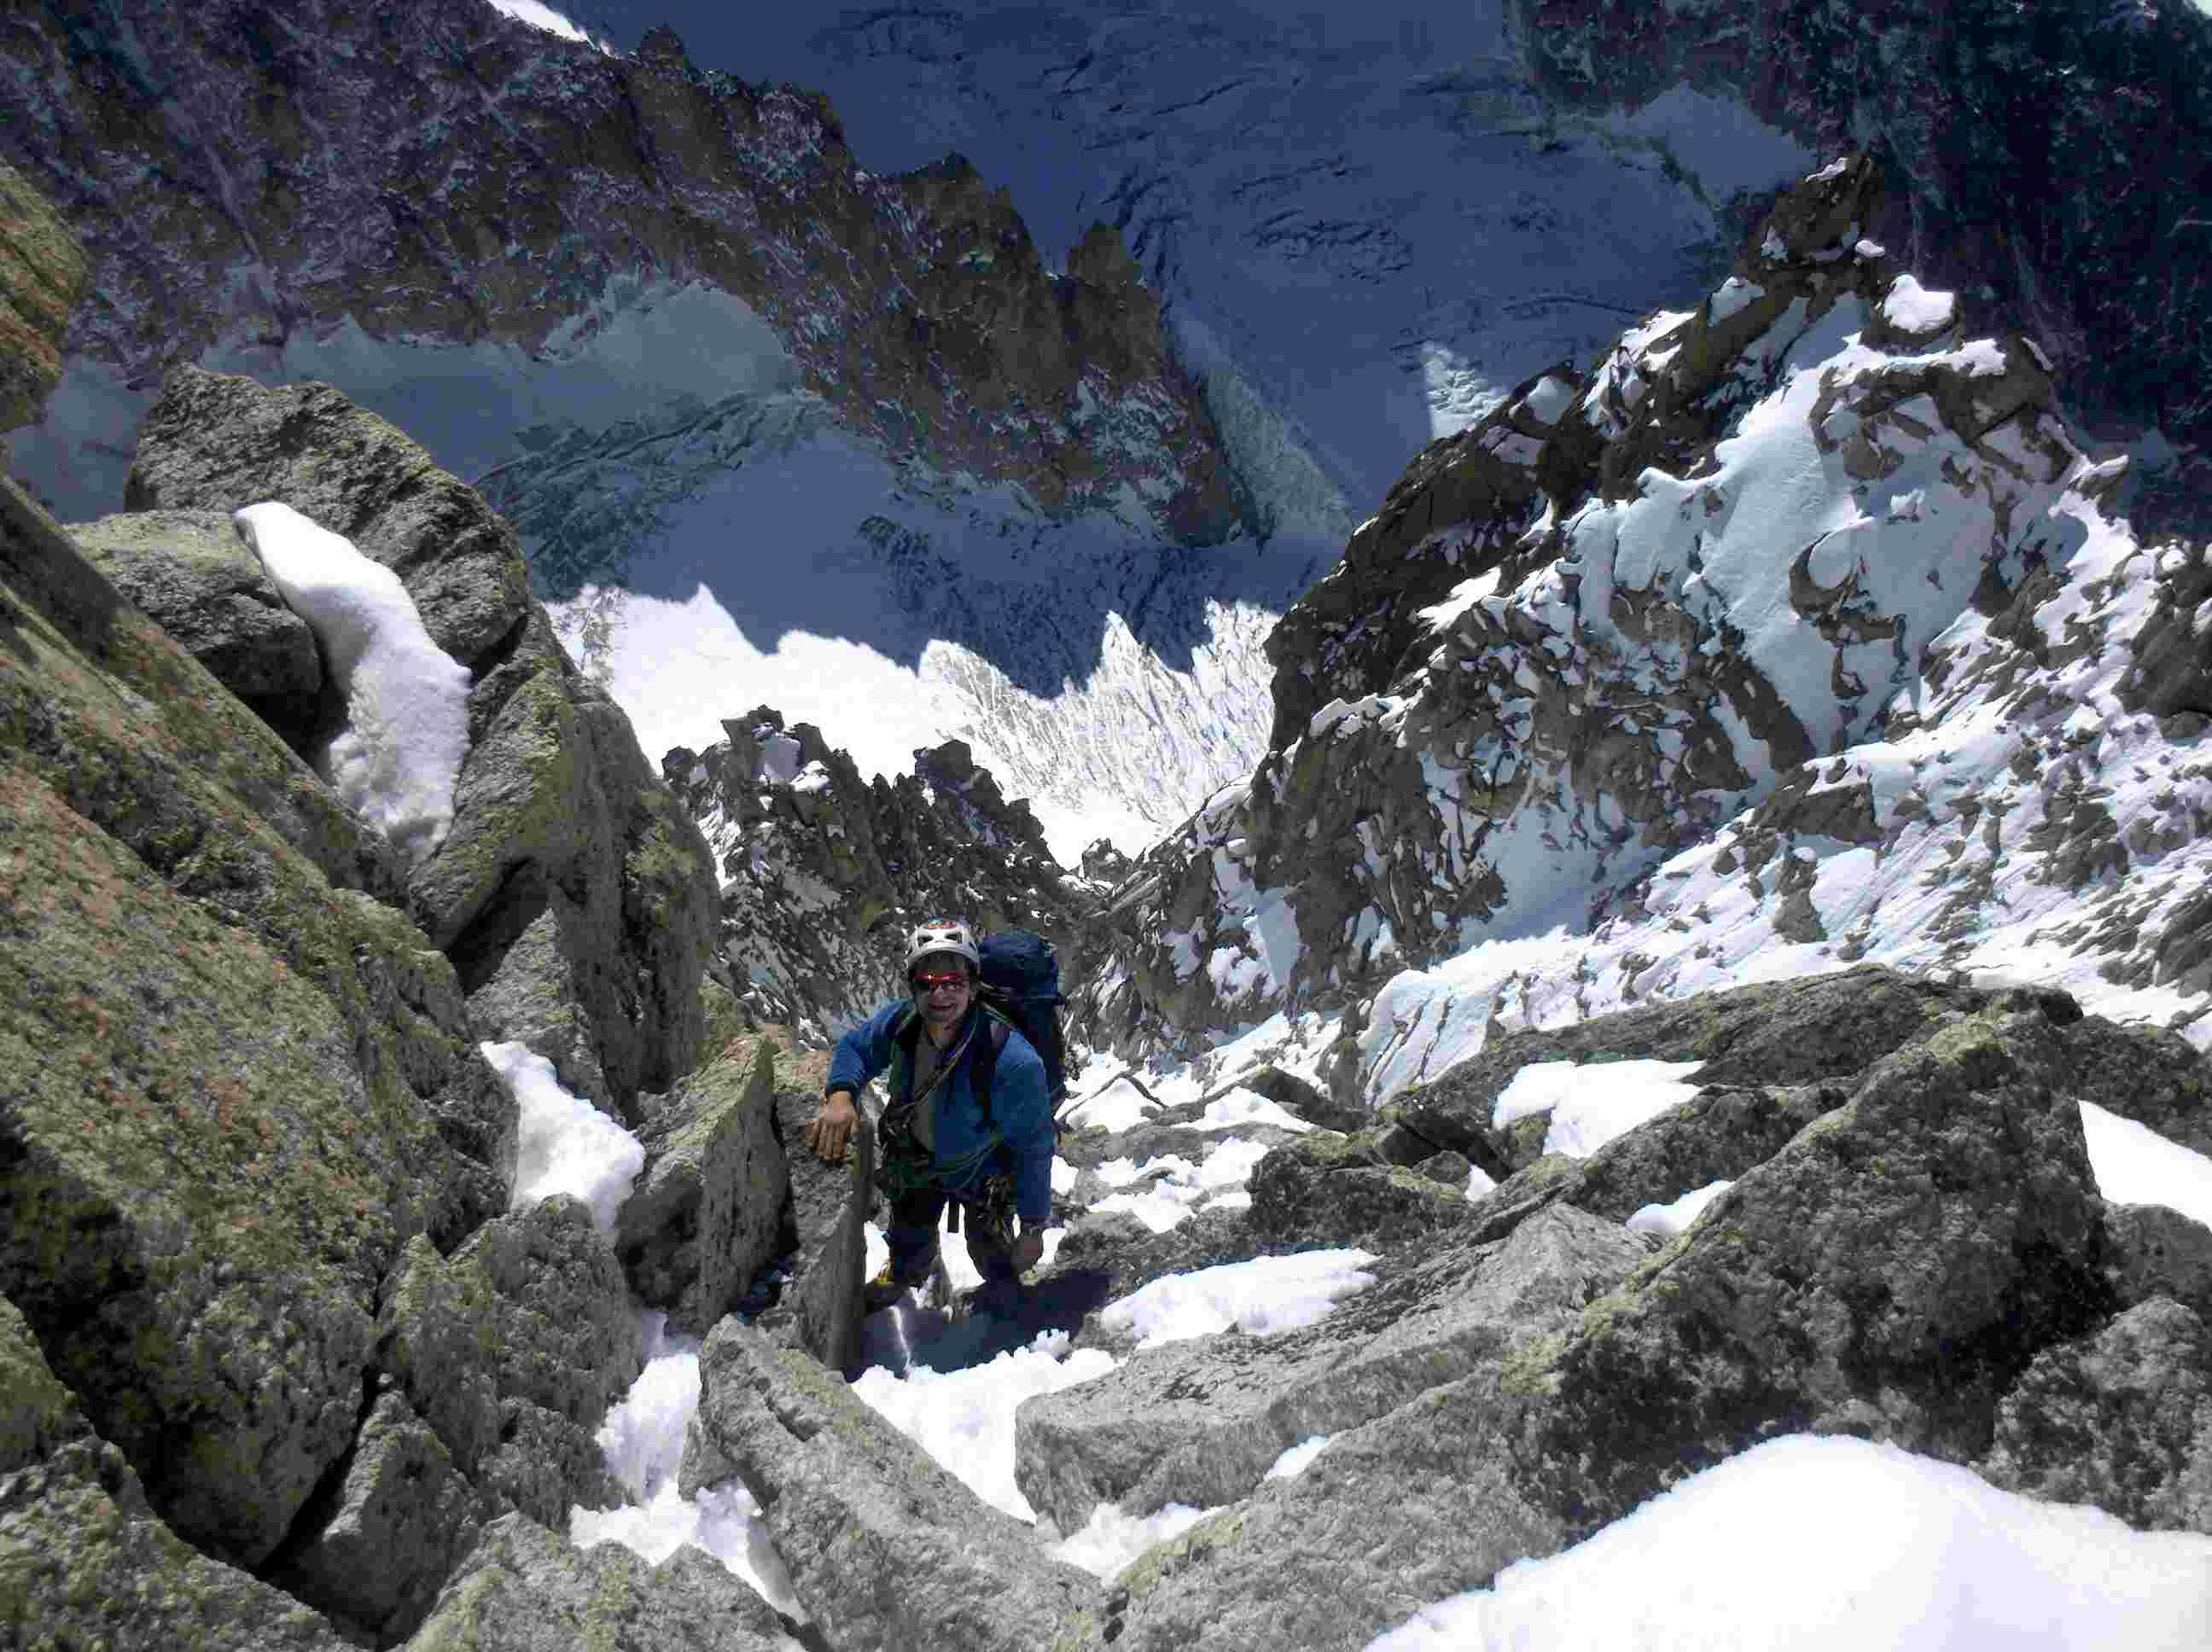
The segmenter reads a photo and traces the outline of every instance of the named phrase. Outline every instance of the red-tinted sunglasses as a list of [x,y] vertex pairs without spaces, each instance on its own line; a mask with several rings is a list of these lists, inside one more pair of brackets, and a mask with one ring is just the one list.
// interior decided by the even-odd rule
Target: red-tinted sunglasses
[[918,994],[939,987],[959,986],[966,987],[969,979],[965,972],[957,971],[942,972],[918,972],[910,976],[910,985]]

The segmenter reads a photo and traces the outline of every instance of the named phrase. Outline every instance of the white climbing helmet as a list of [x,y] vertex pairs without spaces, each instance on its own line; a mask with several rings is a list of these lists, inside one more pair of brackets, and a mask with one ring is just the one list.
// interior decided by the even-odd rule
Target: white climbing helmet
[[964,923],[935,918],[921,924],[911,932],[904,967],[909,973],[925,956],[940,953],[954,953],[966,959],[972,975],[980,969],[980,954],[971,931]]

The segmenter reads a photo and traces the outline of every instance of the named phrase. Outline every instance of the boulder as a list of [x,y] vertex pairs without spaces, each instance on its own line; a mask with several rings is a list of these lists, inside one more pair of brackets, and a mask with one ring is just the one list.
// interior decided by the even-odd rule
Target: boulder
[[639,1135],[646,1151],[646,1163],[617,1218],[615,1244],[634,1291],[645,1305],[668,1310],[672,1327],[702,1338],[782,1249],[783,1212],[790,1193],[790,1176],[775,1130],[775,1045],[768,1036],[733,1041],[653,1108]]
[[518,1513],[493,1522],[446,1587],[429,1617],[407,1643],[410,1652],[571,1652],[571,1649],[620,1649],[622,1652],[769,1652],[789,1644],[777,1614],[748,1585],[699,1548],[685,1546],[657,1567],[612,1541],[585,1549]]
[[1103,1637],[1120,1652],[1167,1652],[1197,1645],[1309,1648],[1356,1652],[1425,1604],[1486,1585],[1504,1565],[1553,1553],[1567,1541],[1564,1523],[1516,1485],[1498,1372],[1487,1370],[1426,1391],[1375,1421],[1339,1434],[1298,1476],[1264,1480],[1245,1500],[1148,1551],[1116,1577],[1103,1614]]
[[1680,1479],[1777,1432],[1848,1432],[1965,1464],[1989,1451],[1999,1403],[2041,1349],[2089,1333],[2111,1310],[2112,1295],[2098,1269],[2100,1207],[2057,1028],[2036,1011],[2005,1012],[1995,1006],[1877,1062],[1844,1106],[1822,1115],[1709,1206],[1699,1221],[1585,1314],[1573,1332],[1508,1362],[1507,1384],[1529,1407],[1519,1453],[1523,1490],[1584,1534]]
[[1249,1221],[1254,1230],[1273,1242],[1308,1246],[1369,1244],[1388,1248],[1413,1237],[1462,1228],[1470,1212],[1463,1186],[1445,1187],[1413,1169],[1379,1160],[1373,1131],[1358,1138],[1317,1131],[1270,1151],[1251,1174]]
[[865,1228],[875,1194],[872,1181],[877,1138],[866,1119],[851,1139],[843,1164],[826,1164],[805,1144],[804,1129],[819,1109],[829,1058],[820,1052],[780,1053],[775,1065],[774,1125],[788,1177],[786,1278],[775,1302],[763,1311],[757,1322],[782,1345],[805,1351],[833,1372],[849,1368],[860,1351],[866,1247]]
[[173,372],[142,427],[125,502],[133,510],[229,511],[272,498],[289,504],[401,576],[433,640],[471,671],[468,753],[455,788],[455,823],[440,850],[412,872],[407,899],[433,940],[455,963],[481,1036],[522,1042],[553,1062],[564,1086],[627,1120],[641,1091],[669,1090],[696,1061],[700,1033],[698,987],[713,940],[716,893],[705,841],[647,765],[624,714],[568,660],[541,607],[530,599],[517,536],[474,490],[437,467],[406,434],[325,385],[269,388],[186,366]]
[[100,1438],[46,1363],[27,1320],[12,1304],[0,1299],[0,1636],[9,1646],[137,1648],[221,1646],[245,1652],[342,1652],[350,1644],[317,1614],[269,1584],[195,1550],[155,1515],[135,1472],[120,1450]]
[[2199,1315],[2170,1299],[2154,1298],[2130,1309],[2093,1335],[2041,1351],[1998,1408],[1994,1447],[1978,1469],[1995,1485],[2054,1502],[2094,1504],[2139,1529],[2212,1533],[2212,1334]]
[[0,160],[0,246],[8,251],[0,259],[0,434],[38,419],[46,399],[62,375],[61,353],[70,318],[88,284],[88,264],[76,239],[46,200],[5,161]]
[[1637,1060],[1702,1063],[1692,1080],[1705,1086],[1796,1085],[1858,1073],[1883,1055],[1920,1040],[1988,999],[1988,994],[1868,964],[1835,974],[1734,988],[1603,1015],[1566,1027],[1510,1032],[1487,1041],[1480,1053],[1395,1100],[1389,1114],[1437,1144],[1461,1151],[1502,1180],[1540,1157],[1547,1114],[1535,1114],[1504,1131],[1491,1124],[1496,1100],[1523,1066],[1536,1062]]
[[[1070,1221],[1045,1276],[1049,1279],[1073,1280],[1079,1274],[1102,1302],[1123,1298],[1158,1278],[1308,1246],[1277,1244],[1252,1227],[1248,1211],[1231,1207],[1200,1211],[1164,1231],[1155,1232],[1127,1211],[1081,1212]],[[1120,1339],[1091,1325],[1083,1331],[1084,1342],[1113,1345]]]
[[1349,1133],[1365,1127],[1374,1121],[1371,1111],[1364,1106],[1340,1102],[1308,1081],[1271,1064],[1242,1075],[1237,1083],[1270,1100],[1303,1121],[1316,1126]]
[[252,1565],[276,1548],[322,1477],[349,1451],[359,1419],[379,1281],[410,1236],[452,1247],[505,1203],[514,1152],[514,1103],[479,1054],[453,970],[402,914],[362,893],[390,865],[279,740],[88,564],[55,523],[9,484],[0,483],[0,602],[9,645],[0,658],[0,1280],[96,1428],[131,1461],[161,1517],[206,1552]]
[[953,1645],[975,1652],[1066,1652],[1094,1644],[1099,1587],[1089,1575],[1046,1556],[1029,1527],[984,1503],[816,1361],[732,1317],[717,1327],[701,1353],[702,1400],[687,1440],[679,1485],[684,1495],[735,1473],[755,1498],[800,1601],[828,1644],[853,1652]]
[[1436,1255],[1414,1251],[1376,1267],[1386,1280],[1343,1302],[1316,1326],[1267,1339],[1235,1335],[1200,1338],[1138,1351],[1103,1378],[1024,1401],[1017,1415],[1017,1479],[1025,1497],[1064,1531],[1078,1530],[1103,1502],[1141,1517],[1174,1502],[1203,1509],[1225,1505],[1253,1491],[1284,1450],[1314,1435],[1331,1436],[1375,1420],[1431,1388],[1498,1363],[1508,1350],[1571,1325],[1588,1303],[1611,1289],[1654,1248],[1642,1235],[1565,1206],[1556,1206],[1524,1224],[1505,1242],[1480,1247],[1460,1242]]
[[322,663],[313,632],[289,606],[228,515],[204,511],[155,511],[109,516],[67,529],[81,549],[126,598],[155,622],[299,753],[307,753],[324,719]]

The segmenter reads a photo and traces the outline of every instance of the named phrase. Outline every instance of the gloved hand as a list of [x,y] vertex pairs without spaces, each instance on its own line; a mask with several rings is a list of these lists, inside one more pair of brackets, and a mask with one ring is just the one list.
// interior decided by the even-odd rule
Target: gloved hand
[[836,1163],[843,1161],[848,1143],[859,1121],[860,1114],[849,1091],[841,1090],[827,1095],[816,1118],[806,1124],[805,1139],[823,1162]]
[[1010,1253],[1011,1260],[1017,1274],[1026,1273],[1036,1266],[1042,1260],[1043,1247],[1043,1234],[1042,1229],[1025,1229],[1014,1242]]

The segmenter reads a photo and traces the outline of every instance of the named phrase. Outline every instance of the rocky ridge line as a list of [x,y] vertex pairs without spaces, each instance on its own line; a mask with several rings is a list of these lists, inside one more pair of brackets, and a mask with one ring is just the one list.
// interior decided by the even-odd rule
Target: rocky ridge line
[[[32,17],[0,46],[21,112],[0,147],[73,225],[96,272],[96,299],[76,317],[65,349],[143,389],[222,340],[270,344],[349,319],[375,338],[574,348],[617,283],[702,284],[740,297],[767,319],[845,427],[936,471],[1012,483],[1049,517],[1123,507],[1165,538],[1207,544],[1231,534],[1243,510],[1200,392],[1167,355],[1158,307],[1114,231],[1094,228],[1051,275],[1008,200],[959,157],[894,179],[864,172],[823,96],[697,70],[670,29],[653,30],[629,58],[550,34],[481,5],[459,9],[415,0],[374,17],[329,4],[211,17],[136,3],[110,8],[98,29]],[[174,161],[149,177],[140,158],[150,152]]]

